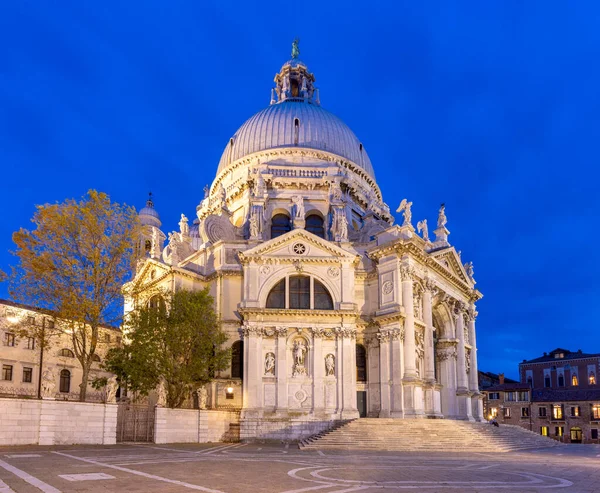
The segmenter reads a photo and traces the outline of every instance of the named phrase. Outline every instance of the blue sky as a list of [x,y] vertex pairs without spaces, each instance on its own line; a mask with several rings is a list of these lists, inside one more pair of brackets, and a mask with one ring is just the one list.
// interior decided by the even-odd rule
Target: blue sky
[[[600,240],[597,199],[600,132],[600,6],[595,2],[316,2],[146,2],[4,2],[0,8],[0,41],[4,47],[0,69],[0,193],[0,270],[13,263],[11,232],[28,225],[36,204],[83,196],[90,187],[109,193],[114,200],[142,207],[150,189],[167,231],[175,230],[180,213],[193,217],[205,184],[211,182],[226,141],[246,119],[269,103],[273,76],[289,57],[292,38],[300,37],[301,58],[316,75],[323,107],[345,120],[368,150],[385,200],[394,210],[404,196],[413,201],[413,218],[434,224],[440,202],[445,202],[451,241],[475,267],[477,286],[485,295],[479,304],[478,335],[480,369],[517,376],[517,362],[559,347],[600,353],[598,323],[593,310],[598,306],[600,265],[593,250]],[[7,297],[6,286],[0,286],[0,296]]]

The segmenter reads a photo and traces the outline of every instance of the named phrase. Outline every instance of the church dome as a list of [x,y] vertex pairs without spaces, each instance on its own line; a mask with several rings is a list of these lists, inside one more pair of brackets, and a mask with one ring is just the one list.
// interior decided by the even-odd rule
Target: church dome
[[295,147],[325,151],[338,155],[351,161],[363,169],[374,179],[374,173],[371,162],[362,144],[349,127],[341,120],[312,101],[302,98],[292,97],[271,105],[255,114],[243,124],[230,140],[223,153],[217,171],[222,172],[230,164],[245,156],[256,152],[284,147]]
[[138,216],[142,225],[147,226],[151,226],[155,227],[160,228],[162,223],[161,223],[159,215],[155,208],[150,193],[150,197],[146,203],[146,206],[139,211]]

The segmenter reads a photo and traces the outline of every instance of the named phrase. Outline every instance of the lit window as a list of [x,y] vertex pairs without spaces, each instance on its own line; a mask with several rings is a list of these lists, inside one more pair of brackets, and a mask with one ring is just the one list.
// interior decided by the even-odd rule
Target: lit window
[[596,383],[596,379],[595,374],[594,372],[590,372],[589,377],[589,384],[591,385],[595,385]]
[[578,386],[578,379],[577,375],[572,375],[572,386]]
[[32,381],[32,368],[30,367],[24,367],[23,370],[23,383],[31,383]]
[[570,410],[570,413],[571,417],[580,417],[580,407],[578,406],[572,406]]
[[600,420],[600,404],[592,404],[592,418],[595,420]]
[[498,409],[494,407],[490,409],[490,417],[493,418],[497,417],[498,413]]
[[564,427],[562,426],[559,426],[555,427],[555,436],[560,437],[562,437],[564,434]]
[[6,333],[5,336],[5,346],[9,346],[14,347],[15,345],[15,335],[12,333]]
[[527,407],[522,407],[521,410],[521,417],[529,417],[529,408]]
[[549,430],[548,426],[543,426],[540,428],[540,432],[542,436],[548,436],[549,434]]
[[552,415],[553,419],[562,420],[563,418],[563,408],[561,404],[554,404],[552,407]]

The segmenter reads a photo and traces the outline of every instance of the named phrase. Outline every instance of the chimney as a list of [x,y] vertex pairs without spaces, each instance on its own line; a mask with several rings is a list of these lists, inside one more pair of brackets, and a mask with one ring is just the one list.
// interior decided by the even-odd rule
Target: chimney
[[499,380],[499,384],[502,385],[504,384],[505,378],[504,373],[500,373],[498,376]]

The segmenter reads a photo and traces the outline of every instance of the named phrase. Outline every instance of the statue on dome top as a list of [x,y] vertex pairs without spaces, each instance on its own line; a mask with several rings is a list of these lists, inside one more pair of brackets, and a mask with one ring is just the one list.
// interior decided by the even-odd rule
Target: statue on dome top
[[292,50],[291,55],[292,59],[296,59],[299,57],[300,51],[298,46],[299,42],[299,38],[295,38],[293,41],[292,46]]

